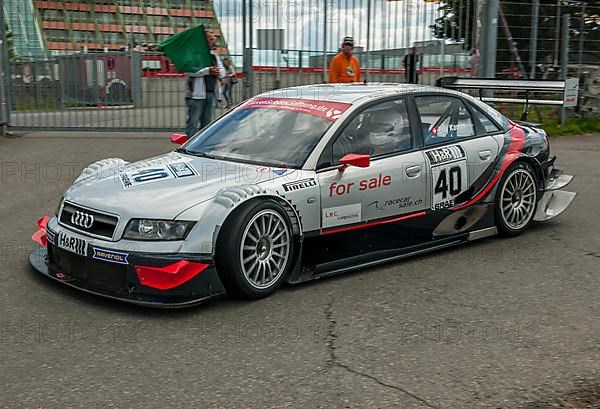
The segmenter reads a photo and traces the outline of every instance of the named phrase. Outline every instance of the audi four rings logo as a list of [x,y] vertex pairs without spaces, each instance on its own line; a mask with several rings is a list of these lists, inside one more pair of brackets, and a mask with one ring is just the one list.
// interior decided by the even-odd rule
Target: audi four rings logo
[[92,226],[94,222],[94,217],[91,215],[80,211],[76,211],[72,214],[71,219],[71,223],[74,225],[82,227],[88,229]]

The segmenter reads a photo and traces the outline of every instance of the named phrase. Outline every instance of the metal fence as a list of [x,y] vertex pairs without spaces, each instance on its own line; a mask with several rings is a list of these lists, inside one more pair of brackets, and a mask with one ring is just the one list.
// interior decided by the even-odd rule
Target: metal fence
[[[233,54],[236,66],[243,67],[245,76],[252,76],[251,66],[285,66],[289,64],[315,68],[327,68],[327,56],[337,52],[345,36],[353,36],[355,43],[355,53],[362,55],[362,65],[365,79],[370,80],[371,69],[381,68],[382,52],[397,50],[402,54],[389,54],[388,68],[402,69],[401,62],[407,49],[435,39],[433,26],[438,37],[462,41],[474,37],[473,24],[454,25],[451,17],[443,18],[452,6],[452,14],[457,21],[468,19],[472,22],[476,7],[476,0],[448,0],[443,2],[416,0],[397,1],[379,0],[256,0],[215,0],[213,4],[220,21],[222,31],[226,33],[229,50]],[[321,70],[321,80],[326,81],[326,73]],[[289,53],[289,50],[298,50],[300,54]]]
[[[10,64],[10,79],[8,90],[10,97],[10,124],[12,129],[78,130],[181,130],[185,124],[186,115],[185,100],[185,76],[176,74],[156,72],[148,69],[149,62],[157,62],[138,52],[113,52],[93,54],[76,54],[39,60],[17,62]],[[321,63],[323,56],[317,52],[298,50],[288,50],[288,55],[297,55],[298,59],[283,66],[266,65],[253,67],[251,79],[252,95],[278,88],[319,83],[323,83],[324,70]],[[437,55],[436,49],[419,48],[423,61],[427,61],[430,66],[421,66],[419,80],[423,84],[433,84],[440,75],[442,64],[445,72],[460,75],[469,75],[468,59],[461,47],[448,46],[445,51],[447,57],[444,62],[427,57]],[[400,61],[407,50],[387,50],[385,54],[370,54],[371,64],[370,81],[405,82],[405,71]],[[245,88],[248,83],[248,77],[240,78],[239,83],[233,86],[232,95],[235,104],[243,100]],[[366,65],[367,54],[357,53],[358,58]],[[223,113],[225,109],[217,108],[217,115]],[[254,50],[257,55],[263,50]],[[328,55],[328,62],[334,53]]]
[[[373,81],[405,82],[404,57],[414,45],[421,52],[419,82],[432,84],[442,71],[468,75],[470,65],[468,52],[462,43],[445,46],[440,40],[436,41],[431,26],[444,15],[443,4],[418,0],[397,1],[375,0],[214,0],[213,6],[236,70],[243,75],[238,84],[233,87],[233,97],[236,102],[261,92],[276,88],[326,82],[329,60],[336,54],[344,36],[353,35],[356,44],[355,53],[361,61],[363,78]],[[171,75],[146,75],[138,62],[132,60],[135,53],[107,53],[78,55],[12,63],[6,89],[9,97],[11,127],[25,129],[177,130],[183,128],[185,122],[184,79]],[[467,28],[454,29],[448,20],[438,31],[439,37],[471,37],[474,31]],[[449,0],[456,5],[460,16],[473,15],[475,0]]]
[[[589,6],[585,2],[545,1],[534,0],[530,2],[501,1],[499,7],[499,22],[497,56],[497,62],[500,72],[509,75],[518,75],[521,67],[527,75],[537,78],[557,78],[560,74],[561,52],[564,24],[568,25],[567,35],[569,52],[568,63],[572,66],[576,64],[600,66],[600,6]],[[523,66],[519,67],[520,62]]]
[[499,3],[498,44],[496,53],[497,77],[512,78],[560,79],[567,77],[576,77],[580,79],[580,112],[600,113],[600,6],[594,6],[582,1],[547,1],[533,0],[529,2],[503,1]]
[[[418,55],[418,83],[433,84],[441,75],[481,76],[484,53],[481,33],[497,30],[495,65],[496,76],[507,78],[559,78],[561,60],[569,76],[579,76],[588,106],[594,106],[600,93],[600,8],[565,0],[550,3],[537,0],[526,2],[489,0],[405,1],[363,0],[331,0],[288,2],[281,0],[275,3],[259,0],[218,0],[215,6],[234,66],[241,76],[233,89],[234,102],[274,88],[326,82],[329,60],[337,53],[342,37],[352,34],[356,43],[355,53],[361,63],[363,77],[369,81],[406,82],[405,55],[414,52]],[[165,73],[155,67],[156,57],[134,51],[58,56],[42,60],[6,63],[6,46],[3,56],[2,120],[9,119],[11,128],[22,129],[154,130],[182,130],[186,116],[184,96],[185,80],[181,75]],[[486,5],[497,3],[497,28],[484,18]]]
[[[11,111],[10,122],[11,127],[27,129],[33,128],[54,129],[115,129],[130,128],[135,129],[172,127],[177,125],[176,121],[165,121],[154,113],[143,102],[144,87],[141,66],[141,55],[137,52],[113,52],[98,54],[76,54],[37,60],[17,62],[10,64],[10,82],[8,87]],[[169,90],[165,86],[160,90],[161,99],[168,97]],[[148,89],[149,98],[157,91]]]

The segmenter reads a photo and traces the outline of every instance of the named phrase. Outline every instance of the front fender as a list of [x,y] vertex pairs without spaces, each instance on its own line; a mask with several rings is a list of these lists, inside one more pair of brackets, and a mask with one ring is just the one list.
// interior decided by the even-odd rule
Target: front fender
[[81,182],[95,179],[97,180],[103,178],[107,176],[112,176],[116,173],[115,169],[119,169],[129,163],[120,158],[107,158],[94,162],[90,164],[82,170],[80,174],[73,183],[73,185],[77,184]]
[[251,200],[266,199],[274,199],[285,208],[293,223],[293,233],[301,237],[302,228],[300,224],[300,218],[295,208],[286,200],[270,189],[266,189],[256,185],[241,185],[222,189],[213,198],[187,209],[177,216],[177,220],[197,220],[196,224],[185,241],[182,250],[184,252],[197,252],[214,255],[216,243],[220,229],[231,214],[241,205]]

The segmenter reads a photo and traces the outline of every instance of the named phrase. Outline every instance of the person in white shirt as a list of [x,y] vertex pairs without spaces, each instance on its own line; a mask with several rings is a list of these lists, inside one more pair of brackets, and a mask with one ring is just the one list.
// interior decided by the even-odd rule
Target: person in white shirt
[[219,91],[218,79],[224,77],[225,73],[224,67],[218,55],[214,49],[216,44],[216,38],[212,32],[205,30],[206,38],[214,60],[214,65],[200,69],[195,73],[187,75],[186,82],[186,105],[188,109],[188,115],[186,123],[186,134],[191,137],[198,131],[198,123],[201,130],[211,122],[214,115],[215,107],[215,93]]

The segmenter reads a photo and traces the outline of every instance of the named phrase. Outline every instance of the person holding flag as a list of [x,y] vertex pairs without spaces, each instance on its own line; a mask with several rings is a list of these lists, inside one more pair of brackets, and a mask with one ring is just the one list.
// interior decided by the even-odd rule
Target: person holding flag
[[201,130],[212,121],[215,109],[215,93],[219,92],[219,86],[218,79],[225,77],[225,70],[221,60],[215,50],[216,42],[216,37],[210,30],[206,30],[201,25],[176,34],[160,43],[159,48],[175,65],[178,71],[187,73],[186,78],[185,96],[188,113],[185,132],[191,138],[198,130],[198,124]]
[[201,129],[208,125],[212,120],[214,115],[216,99],[215,95],[218,91],[219,84],[218,79],[225,76],[225,69],[218,55],[214,49],[216,44],[216,38],[208,29],[205,33],[210,52],[214,60],[213,65],[199,69],[197,72],[188,74],[186,80],[186,103],[188,110],[188,117],[186,123],[186,134],[191,137],[198,131],[198,122]]

